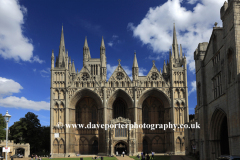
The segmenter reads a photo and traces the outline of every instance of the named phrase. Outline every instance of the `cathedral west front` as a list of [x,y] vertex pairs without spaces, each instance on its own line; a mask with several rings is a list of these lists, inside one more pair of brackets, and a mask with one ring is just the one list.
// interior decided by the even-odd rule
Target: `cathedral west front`
[[[158,69],[153,61],[152,67],[146,76],[139,76],[139,66],[136,52],[132,56],[133,60],[132,71],[132,80],[126,73],[121,65],[121,60],[117,61],[118,65],[108,80],[107,73],[106,49],[103,37],[100,46],[99,58],[91,58],[90,50],[86,38],[83,47],[83,66],[80,71],[76,71],[74,63],[79,63],[71,60],[65,46],[63,30],[62,30],[58,56],[55,57],[54,52],[52,52],[51,63],[51,98],[50,102],[51,126],[51,152],[53,157],[75,156],[77,154],[115,155],[124,151],[129,155],[136,155],[143,151],[147,153],[153,152],[160,153],[174,152],[176,155],[185,154],[185,142],[184,129],[168,129],[164,130],[159,128],[154,130],[139,128],[118,128],[93,128],[89,129],[68,127],[64,124],[84,124],[86,127],[88,123],[97,124],[166,124],[170,123],[175,124],[183,124],[188,121],[188,98],[187,75],[187,67],[186,58],[182,52],[182,47],[178,45],[176,33],[174,25],[173,32],[173,41],[172,48],[169,52],[169,60],[164,61],[163,69]],[[61,122],[62,126],[58,125]]]

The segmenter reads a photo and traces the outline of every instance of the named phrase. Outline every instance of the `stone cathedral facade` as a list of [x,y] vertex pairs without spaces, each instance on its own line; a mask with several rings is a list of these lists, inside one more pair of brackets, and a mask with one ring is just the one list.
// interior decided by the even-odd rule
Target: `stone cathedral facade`
[[80,71],[76,71],[74,62],[69,57],[68,52],[65,47],[63,28],[62,30],[58,56],[54,58],[54,52],[52,52],[51,63],[51,98],[50,102],[51,126],[51,152],[53,157],[61,157],[70,155],[83,154],[113,155],[124,151],[129,155],[135,155],[142,151],[147,152],[153,151],[157,153],[175,152],[175,154],[185,154],[185,138],[183,129],[178,129],[174,130],[170,129],[165,130],[159,129],[154,130],[138,128],[133,129],[125,128],[93,129],[79,128],[69,128],[64,124],[84,124],[86,127],[89,122],[93,124],[145,124],[168,124],[169,122],[173,124],[183,124],[188,121],[188,99],[186,57],[183,55],[181,45],[179,50],[175,28],[174,25],[172,48],[169,53],[169,61],[163,65],[163,70],[157,68],[154,61],[151,69],[146,76],[139,76],[139,69],[136,52],[133,55],[132,78],[131,80],[121,65],[121,60],[118,61],[118,66],[107,81],[106,49],[102,38],[100,48],[100,58],[91,58],[90,50],[86,38],[83,49],[83,66]]

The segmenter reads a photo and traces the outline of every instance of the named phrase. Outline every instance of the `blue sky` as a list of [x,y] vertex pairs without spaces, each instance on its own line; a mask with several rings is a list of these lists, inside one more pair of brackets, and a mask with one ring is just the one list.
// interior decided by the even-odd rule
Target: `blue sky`
[[175,23],[177,32],[178,44],[182,44],[183,51],[186,55],[188,64],[189,113],[193,114],[197,102],[196,98],[195,66],[193,58],[193,53],[199,42],[208,42],[215,22],[221,26],[220,13],[220,8],[223,4],[225,0],[171,0],[167,1],[147,0],[81,0],[73,0],[69,1],[65,0],[0,0],[0,66],[1,70],[0,75],[0,113],[4,115],[7,109],[12,117],[9,125],[11,125],[22,117],[28,112],[32,112],[38,115],[42,125],[50,125],[50,119],[49,103],[50,97],[50,79],[51,53],[53,49],[56,57],[58,54],[62,24],[64,28],[64,35],[66,48],[72,60],[74,59],[76,68],[81,69],[82,65],[82,53],[85,36],[87,36],[89,46],[92,58],[99,58],[100,52],[101,37],[104,37],[106,47],[108,78],[114,70],[118,63],[117,59],[121,59],[121,64],[130,76],[133,61],[134,51],[136,51],[141,74],[146,76],[152,66],[152,60],[156,60],[156,66],[162,69],[164,60],[168,60],[168,51],[171,47],[172,41],[172,33],[173,23]]

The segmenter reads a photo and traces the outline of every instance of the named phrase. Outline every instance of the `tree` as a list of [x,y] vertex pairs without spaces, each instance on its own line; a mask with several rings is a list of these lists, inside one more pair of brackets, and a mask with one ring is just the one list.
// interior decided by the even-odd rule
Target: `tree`
[[31,152],[37,153],[40,149],[41,139],[41,125],[37,115],[31,112],[28,112],[25,116],[25,117],[20,119],[20,121],[16,122],[9,128],[10,130],[10,138],[16,143],[29,143]]
[[2,114],[0,114],[0,140],[5,140],[6,138],[6,132],[5,127],[6,129],[6,123],[4,117],[3,118]]

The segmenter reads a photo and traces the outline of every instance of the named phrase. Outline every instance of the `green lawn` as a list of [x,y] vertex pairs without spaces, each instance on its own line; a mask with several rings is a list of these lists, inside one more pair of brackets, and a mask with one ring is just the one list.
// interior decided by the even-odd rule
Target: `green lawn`
[[[68,157],[64,158],[53,158],[51,159],[53,160],[67,160],[65,159],[72,160],[80,160],[80,158],[83,158],[83,160],[92,160],[92,157],[83,157],[79,156],[78,158],[66,158]],[[115,157],[104,157],[104,160],[117,160],[117,158]],[[48,158],[43,158],[43,160],[49,159],[50,160],[52,160],[50,159]],[[100,160],[102,159],[98,159],[96,160]]]
[[[154,160],[170,160],[170,156],[154,156]],[[135,156],[130,156],[130,158],[133,158],[135,160],[141,160],[139,159]]]

